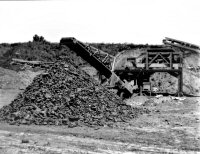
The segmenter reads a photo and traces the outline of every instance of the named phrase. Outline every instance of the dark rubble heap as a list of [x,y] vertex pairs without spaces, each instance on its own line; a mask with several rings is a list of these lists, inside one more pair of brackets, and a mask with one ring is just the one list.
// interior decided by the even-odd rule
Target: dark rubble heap
[[0,109],[0,120],[5,121],[11,124],[24,124],[47,125],[67,125],[70,127],[78,126],[79,125],[98,126],[111,125],[115,122],[122,122],[133,118],[145,111],[142,109],[132,108],[121,101],[119,98],[102,86],[97,84],[89,75],[79,69],[76,68],[73,62],[69,59],[65,59],[65,61],[61,60],[58,61],[51,66],[45,74],[41,74],[34,79],[31,85],[26,88],[24,92],[18,95],[18,96],[11,104]]

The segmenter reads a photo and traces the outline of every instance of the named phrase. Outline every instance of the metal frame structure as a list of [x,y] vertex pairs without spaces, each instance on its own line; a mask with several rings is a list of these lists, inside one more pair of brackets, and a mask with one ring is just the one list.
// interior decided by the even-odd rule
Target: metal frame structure
[[[103,51],[89,45],[81,42],[72,37],[62,38],[60,42],[61,45],[67,45],[70,49],[74,51],[85,60],[92,66],[96,68],[100,73],[100,74],[105,76],[108,80],[111,76],[117,79],[116,83],[120,83],[120,88],[130,93],[135,93],[135,89],[141,96],[145,90],[145,85],[150,84],[150,77],[153,73],[160,72],[166,72],[178,78],[178,91],[177,93],[180,97],[183,93],[182,89],[183,85],[183,76],[182,72],[183,62],[183,55],[185,50],[194,51],[200,53],[200,47],[196,45],[181,41],[169,38],[164,38],[163,42],[165,46],[162,46],[158,48],[147,48],[146,54],[140,62],[136,62],[136,59],[129,57],[129,60],[134,63],[134,67],[126,69],[124,68],[118,69],[114,69],[111,67],[111,63],[113,67],[115,62],[116,57],[114,57]],[[134,89],[132,88],[127,80],[132,81],[138,85],[138,88]],[[150,93],[151,91],[151,84],[150,86]]]
[[[138,85],[139,90],[139,94],[142,95],[145,90],[144,87],[145,84],[150,84],[150,76],[155,73],[158,72],[166,72],[178,78],[178,95],[182,95],[182,86],[183,84],[182,77],[183,55],[184,54],[180,51],[175,51],[174,49],[170,48],[150,48],[152,49],[147,49],[147,50],[146,54],[141,63],[136,64],[136,68],[130,69],[118,69],[114,70],[115,73],[123,79],[130,78],[134,80]],[[151,93],[151,87],[149,92]]]

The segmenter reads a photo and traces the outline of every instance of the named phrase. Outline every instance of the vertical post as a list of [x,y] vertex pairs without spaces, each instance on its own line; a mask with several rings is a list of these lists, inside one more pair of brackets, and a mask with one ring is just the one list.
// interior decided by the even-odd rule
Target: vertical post
[[142,76],[140,75],[138,79],[139,79],[138,82],[139,91],[139,95],[142,96],[143,94],[143,74]]
[[139,86],[140,92],[140,96],[142,96],[143,95],[142,90],[143,88],[141,83]]
[[172,57],[173,55],[171,51],[170,56],[170,68],[171,70],[173,66]]
[[[151,82],[149,80],[150,86],[150,97],[152,94],[152,89]],[[149,78],[150,80],[150,77]]]
[[178,87],[179,85],[178,90],[179,88],[178,94],[179,96],[183,94],[182,87],[183,89],[183,74],[182,70],[183,60],[183,55],[181,51],[179,55],[180,57],[179,68],[179,72],[178,81],[179,79],[178,84],[179,82]]
[[148,55],[148,51],[147,50],[146,57],[146,70],[150,69],[149,68],[149,63],[148,59],[149,59]]
[[178,96],[182,95],[182,91],[183,92],[182,90],[183,84],[183,79],[182,70],[180,67],[180,70],[178,78]]

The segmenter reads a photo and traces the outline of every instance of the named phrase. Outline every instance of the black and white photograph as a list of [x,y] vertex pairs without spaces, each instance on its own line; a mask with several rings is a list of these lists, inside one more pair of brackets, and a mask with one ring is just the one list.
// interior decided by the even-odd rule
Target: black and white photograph
[[0,154],[196,154],[200,153],[200,0],[195,0],[0,0],[0,141]]

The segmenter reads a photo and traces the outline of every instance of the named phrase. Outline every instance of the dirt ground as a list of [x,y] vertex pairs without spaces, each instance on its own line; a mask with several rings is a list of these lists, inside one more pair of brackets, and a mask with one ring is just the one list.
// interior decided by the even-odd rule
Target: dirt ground
[[123,153],[127,154],[132,153],[200,153],[200,129],[199,125],[200,121],[200,103],[199,98],[189,97],[184,100],[171,102],[163,101],[156,102],[142,103],[138,104],[137,107],[147,107],[151,112],[134,119],[128,123],[117,123],[115,128],[105,127],[93,127],[95,128],[83,127],[69,128],[65,126],[33,126],[23,125],[17,126],[4,123],[0,123],[0,154],[39,154],[43,153],[48,154],[59,154],[64,153],[68,154],[85,153],[89,153],[93,154],[98,153],[109,153],[107,154]]
[[[133,153],[191,153],[200,153],[200,97],[188,97],[184,100],[175,100],[169,97],[152,98],[155,101],[149,101],[145,96],[140,98],[132,98],[126,102],[128,104],[138,108],[143,107],[147,108],[152,112],[140,116],[127,123],[116,123],[115,128],[105,127],[93,127],[93,128],[84,126],[82,127],[69,128],[65,126],[54,126],[20,125],[18,126],[5,123],[0,123],[0,154],[74,154],[85,153],[94,154],[98,153],[115,154],[122,153],[126,154]],[[19,92],[22,92],[26,85],[21,89],[13,87],[11,84],[8,84],[10,88],[6,84],[5,88],[0,89],[0,108],[9,103],[16,97]],[[16,83],[9,81],[14,81],[12,75],[8,75],[11,77],[9,78],[4,77],[4,79],[9,79],[7,83]],[[3,75],[6,70],[3,70]]]

